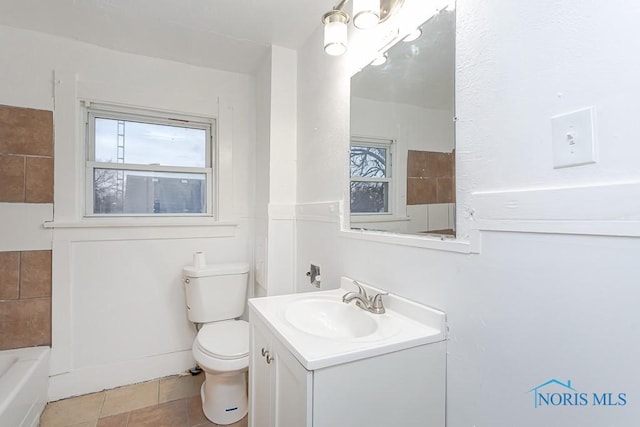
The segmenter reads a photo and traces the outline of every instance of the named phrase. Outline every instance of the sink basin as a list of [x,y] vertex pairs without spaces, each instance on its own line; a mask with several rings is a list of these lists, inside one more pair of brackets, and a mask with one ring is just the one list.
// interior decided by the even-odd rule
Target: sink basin
[[[254,298],[249,299],[250,321],[262,322],[275,334],[302,365],[309,371],[337,365],[445,340],[446,336],[446,315],[442,312],[392,294],[383,297],[386,310],[385,314],[373,314],[355,306],[355,301],[349,304],[342,303],[342,298],[348,292],[353,292],[355,287],[351,278],[341,277],[339,288],[313,292]],[[370,296],[383,291],[360,282]]]
[[334,338],[343,339],[364,337],[372,334],[378,330],[378,324],[371,314],[352,304],[346,304],[339,300],[312,298],[290,302],[284,312],[285,319],[296,328],[306,333],[325,338]]

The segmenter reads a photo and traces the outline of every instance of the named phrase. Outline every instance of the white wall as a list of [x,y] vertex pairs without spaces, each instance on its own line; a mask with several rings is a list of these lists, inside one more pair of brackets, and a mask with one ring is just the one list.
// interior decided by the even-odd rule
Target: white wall
[[53,219],[53,205],[41,203],[0,203],[0,237],[0,251],[51,250],[52,233],[51,230],[42,229],[42,225],[44,221],[49,221]]
[[257,137],[258,141],[257,158],[258,171],[256,183],[257,192],[256,197],[257,224],[256,243],[256,279],[255,296],[287,294],[295,291],[293,277],[295,254],[295,232],[294,215],[296,192],[296,181],[293,177],[296,169],[296,121],[297,101],[296,97],[297,77],[297,56],[296,51],[272,45],[269,56],[263,61],[257,75],[257,107],[258,118]]
[[[458,0],[457,59],[456,81],[459,224],[464,238],[480,229],[481,253],[467,254],[357,239],[340,232],[334,205],[316,203],[344,199],[344,160],[347,150],[348,73],[343,60],[322,54],[320,28],[301,50],[299,96],[299,165],[298,171],[299,219],[297,232],[299,289],[305,292],[304,269],[309,260],[318,260],[323,270],[323,287],[338,287],[337,276],[345,274],[446,311],[450,328],[448,347],[447,420],[448,427],[507,427],[635,425],[640,417],[640,407],[635,399],[640,390],[635,374],[640,345],[636,339],[640,318],[634,304],[640,297],[636,284],[639,271],[636,254],[640,251],[638,212],[638,147],[634,123],[633,93],[640,93],[637,75],[640,59],[633,54],[640,46],[640,7],[622,0],[603,5],[579,1],[529,3]],[[594,104],[597,110],[598,164],[554,171],[551,160],[550,116]],[[571,381],[578,392],[626,392],[629,403],[622,407],[534,407],[530,389],[552,378]],[[319,81],[328,94],[319,102]],[[614,185],[621,182],[637,182],[629,186]],[[323,170],[326,179],[314,178]]]
[[[53,335],[51,398],[56,399],[176,373],[194,365],[190,350],[195,328],[187,321],[180,277],[182,267],[190,262],[193,251],[205,250],[209,262],[253,261],[255,165],[255,90],[253,77],[189,66],[173,62],[120,53],[63,39],[0,26],[0,55],[7,60],[0,70],[0,104],[54,110],[55,140],[55,204],[53,238]],[[83,221],[83,149],[80,99],[215,117],[218,125],[219,217],[227,225],[220,227],[205,219],[193,221],[128,221],[123,228],[104,222],[96,226]]]
[[453,142],[454,124],[452,111],[425,108],[406,104],[384,102],[361,98],[351,98],[351,117],[350,126],[352,135],[396,139],[403,150],[414,150],[444,152],[450,153],[454,147]]
[[270,196],[270,145],[271,123],[270,107],[271,103],[271,78],[272,74],[271,67],[272,58],[270,53],[262,63],[256,73],[256,169],[255,202],[256,216],[255,233],[255,273],[254,296],[266,296],[268,255],[268,207]]
[[297,101],[296,97],[297,79],[297,53],[293,50],[272,45],[270,116],[271,120],[269,173],[270,193],[268,210],[269,218],[267,288],[267,295],[280,295],[294,292],[293,277],[295,254],[295,239],[294,206],[296,195],[296,180],[292,178],[292,172],[296,170],[296,127]]

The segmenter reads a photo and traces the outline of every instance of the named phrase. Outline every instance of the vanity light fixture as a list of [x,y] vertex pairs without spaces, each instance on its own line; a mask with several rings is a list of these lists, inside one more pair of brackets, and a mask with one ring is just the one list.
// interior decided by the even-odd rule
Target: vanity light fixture
[[[324,27],[324,49],[327,54],[334,56],[338,56],[344,54],[347,49],[348,40],[347,31],[350,18],[348,14],[342,10],[348,0],[340,0],[331,10],[323,15],[322,20]],[[386,21],[396,11],[402,6],[405,0],[353,0],[353,16],[354,26],[359,29],[369,29],[374,27],[378,24]]]

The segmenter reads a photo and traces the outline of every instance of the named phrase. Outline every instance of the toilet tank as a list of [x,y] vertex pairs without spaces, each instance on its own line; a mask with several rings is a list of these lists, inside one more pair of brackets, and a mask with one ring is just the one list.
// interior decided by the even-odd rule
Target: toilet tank
[[185,291],[188,318],[193,323],[205,323],[236,318],[242,315],[245,309],[249,266],[247,263],[232,263],[230,264],[214,264],[201,267],[188,266],[183,269],[183,280]]

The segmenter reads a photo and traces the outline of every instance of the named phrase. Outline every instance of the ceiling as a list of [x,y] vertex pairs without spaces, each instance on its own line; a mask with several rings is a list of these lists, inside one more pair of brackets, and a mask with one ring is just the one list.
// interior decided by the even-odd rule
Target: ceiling
[[351,83],[353,96],[385,102],[392,102],[413,105],[425,108],[453,111],[454,95],[455,31],[455,10],[444,9],[422,25],[422,36],[410,43],[399,42],[388,51],[388,60],[383,65],[377,66],[369,65],[353,77]]
[[334,0],[0,0],[0,25],[32,30],[85,42],[115,50],[178,61],[195,65],[242,73],[254,72],[272,44],[292,49],[299,48],[321,24],[321,16],[333,6]]

